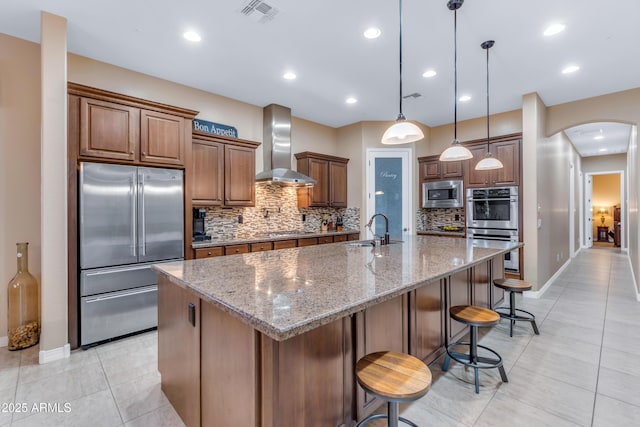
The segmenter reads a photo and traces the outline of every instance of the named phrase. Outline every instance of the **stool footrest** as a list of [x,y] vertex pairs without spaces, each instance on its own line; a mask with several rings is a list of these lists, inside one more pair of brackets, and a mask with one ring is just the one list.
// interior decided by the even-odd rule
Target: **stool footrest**
[[[364,419],[357,424],[356,427],[360,427],[371,421],[375,420],[376,419],[388,418],[388,414],[374,414]],[[399,417],[398,420],[412,427],[420,427],[411,421],[403,417]]]
[[[499,310],[511,310],[511,307],[498,307],[493,309],[499,314],[501,318],[505,318],[509,319],[527,321],[536,321],[535,315],[527,311],[520,309],[513,309],[517,313],[513,316],[509,313],[500,312]],[[524,313],[524,315],[518,315],[517,312]]]
[[464,346],[470,346],[470,343],[466,342],[457,342],[447,346],[446,352],[452,359],[464,365],[480,369],[490,369],[502,366],[503,362],[501,356],[495,351],[485,346],[477,345],[477,348],[481,348],[496,356],[496,359],[482,356],[476,356],[475,361],[471,360],[471,356],[470,353],[462,353],[451,351],[449,347]]

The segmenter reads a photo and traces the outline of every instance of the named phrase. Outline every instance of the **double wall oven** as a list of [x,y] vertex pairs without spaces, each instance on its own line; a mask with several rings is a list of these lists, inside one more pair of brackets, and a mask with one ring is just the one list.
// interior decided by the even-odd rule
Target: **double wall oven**
[[[499,187],[467,189],[466,196],[467,237],[480,241],[488,241],[493,240],[517,242],[519,238],[518,203],[518,186]],[[511,272],[519,272],[519,250],[515,249],[505,255],[505,270]]]

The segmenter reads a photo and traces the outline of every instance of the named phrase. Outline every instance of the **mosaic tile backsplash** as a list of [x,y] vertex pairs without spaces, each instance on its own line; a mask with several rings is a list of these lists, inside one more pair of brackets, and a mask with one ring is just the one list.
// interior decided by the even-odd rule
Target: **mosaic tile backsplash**
[[456,226],[465,227],[465,215],[464,208],[440,208],[436,209],[419,209],[416,214],[417,230],[420,231],[440,231],[439,227],[446,226]]
[[[335,222],[338,215],[343,216],[343,225],[345,229],[359,230],[360,208],[326,208],[322,207],[298,208],[296,189],[294,188],[262,183],[256,186],[256,207],[244,207],[232,208],[206,207],[205,229],[206,234],[223,239],[233,239],[255,234],[291,230],[320,231],[320,224],[323,214],[328,214],[331,221]],[[243,222],[239,224],[238,217],[242,216]],[[301,221],[304,214],[306,221]]]

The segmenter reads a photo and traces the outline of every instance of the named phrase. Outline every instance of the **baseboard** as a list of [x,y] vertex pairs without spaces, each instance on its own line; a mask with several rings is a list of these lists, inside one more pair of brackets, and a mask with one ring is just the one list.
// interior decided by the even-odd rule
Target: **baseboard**
[[39,355],[39,364],[43,364],[70,357],[70,344],[68,343],[63,346],[50,350],[40,350]]
[[8,345],[8,336],[2,336],[4,337],[0,337],[0,347],[7,347]]
[[524,297],[538,299],[542,297],[544,293],[548,290],[552,283],[561,275],[563,271],[567,268],[571,261],[569,258],[556,272],[544,285],[540,290],[536,291],[525,291],[523,294]]
[[640,293],[638,292],[638,288],[637,283],[633,269],[631,261],[630,256],[627,256],[628,261],[629,263],[629,267],[631,271],[632,280],[633,280],[634,291],[636,295],[636,300],[640,302]]

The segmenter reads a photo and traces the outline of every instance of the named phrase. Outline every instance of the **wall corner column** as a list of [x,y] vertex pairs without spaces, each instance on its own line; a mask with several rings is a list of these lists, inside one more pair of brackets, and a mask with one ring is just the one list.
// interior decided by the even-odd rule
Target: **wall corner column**
[[67,327],[67,283],[68,279],[67,262],[67,19],[45,12],[41,12],[41,187],[41,236],[42,246],[41,269],[42,273],[40,297],[41,301],[41,313],[40,364],[69,356],[69,349]]

